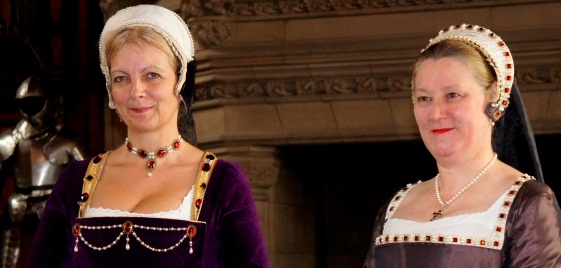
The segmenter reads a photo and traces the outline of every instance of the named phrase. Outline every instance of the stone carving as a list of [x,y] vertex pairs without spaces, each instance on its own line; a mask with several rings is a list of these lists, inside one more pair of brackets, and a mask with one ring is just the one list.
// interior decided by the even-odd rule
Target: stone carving
[[[232,98],[271,97],[303,96],[316,95],[339,95],[361,93],[390,92],[407,92],[411,90],[411,76],[407,73],[388,76],[384,75],[328,79],[318,79],[259,81],[228,82],[203,85],[198,89],[195,95],[195,100],[205,100],[221,98],[227,99]],[[559,81],[561,81],[561,69],[551,66],[542,66],[544,67],[526,68],[521,68],[517,70],[517,80],[520,85],[548,85],[552,87],[552,90],[560,88]]]
[[206,48],[211,47],[224,45],[230,43],[232,39],[233,25],[232,21],[224,20],[210,20],[191,20],[189,24],[194,40],[198,42],[201,46]]
[[555,76],[556,70],[560,70],[557,68],[552,68],[542,67],[540,68],[519,68],[517,71],[517,79],[518,84],[522,85],[527,84],[547,84],[551,83],[555,81]]
[[233,0],[183,0],[181,6],[179,13],[182,18],[186,21],[196,42],[203,47],[209,47],[218,46],[230,43],[232,38],[233,26],[234,2]]
[[[487,5],[504,5],[504,1],[498,0],[270,0],[266,1],[235,1],[234,5],[235,15],[248,17],[249,16],[284,15],[297,15],[305,13],[313,13],[330,12],[334,13],[344,11],[355,11],[371,9],[381,10],[386,9],[389,13],[394,8],[417,8],[425,6],[448,6],[456,4],[466,5],[464,4],[483,2]],[[531,0],[527,0],[526,2],[531,2]]]
[[378,76],[374,77],[370,76],[332,79],[320,79],[314,80],[310,79],[293,81],[265,81],[243,82],[220,83],[203,85],[195,92],[195,100],[204,100],[220,98],[239,98],[262,97],[280,97],[295,96],[318,95],[336,95],[362,93],[373,93],[383,91],[410,91],[410,75],[404,74],[401,76]]

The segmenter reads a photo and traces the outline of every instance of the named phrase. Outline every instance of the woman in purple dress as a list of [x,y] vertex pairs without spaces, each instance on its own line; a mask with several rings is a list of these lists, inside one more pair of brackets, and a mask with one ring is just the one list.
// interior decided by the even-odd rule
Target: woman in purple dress
[[157,5],[139,5],[120,10],[107,21],[100,38],[100,61],[109,96],[109,107],[115,110],[127,128],[127,137],[122,146],[94,157],[91,161],[75,161],[63,171],[48,201],[27,260],[27,267],[269,267],[269,261],[259,219],[248,181],[238,164],[219,159],[214,154],[196,148],[195,133],[190,109],[193,93],[195,66],[193,41],[186,23],[176,13]]
[[[516,145],[503,140],[509,129],[522,122],[505,121],[510,101],[519,101],[514,81],[514,64],[511,53],[502,39],[488,29],[475,25],[462,24],[447,28],[434,37],[422,51],[413,66],[412,91],[414,114],[423,142],[436,161],[438,172],[434,178],[405,186],[380,209],[376,217],[371,244],[363,267],[561,267],[561,216],[558,201],[549,186],[514,167],[510,148]],[[524,158],[529,159],[534,158],[530,151]],[[541,175],[541,169],[536,169],[537,176]],[[518,112],[524,112],[521,105]]]

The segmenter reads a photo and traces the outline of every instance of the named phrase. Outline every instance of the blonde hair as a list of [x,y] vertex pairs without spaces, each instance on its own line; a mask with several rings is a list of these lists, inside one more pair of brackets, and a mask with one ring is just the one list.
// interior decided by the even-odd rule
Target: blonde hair
[[170,63],[177,72],[176,74],[179,75],[180,66],[180,62],[170,46],[163,36],[158,33],[151,28],[142,26],[138,26],[136,27],[124,28],[112,34],[107,37],[104,51],[103,51],[106,57],[109,70],[111,69],[111,64],[110,64],[112,56],[125,44],[134,44],[139,45],[145,44],[153,46],[164,52],[168,57]]
[[419,67],[425,60],[430,59],[436,60],[448,57],[452,57],[466,64],[473,74],[478,83],[486,89],[486,91],[492,90],[496,90],[496,88],[491,88],[492,83],[498,80],[494,69],[487,61],[486,57],[476,48],[462,41],[450,39],[448,40],[444,40],[429,47],[418,56],[412,68],[412,94],[415,90],[415,77]]

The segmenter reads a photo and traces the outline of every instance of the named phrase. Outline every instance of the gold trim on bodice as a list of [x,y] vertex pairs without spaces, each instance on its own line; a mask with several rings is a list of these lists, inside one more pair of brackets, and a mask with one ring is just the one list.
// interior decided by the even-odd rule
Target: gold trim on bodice
[[[149,226],[134,223],[130,220],[126,220],[123,224],[119,224],[92,226],[75,223],[72,229],[75,239],[74,251],[79,252],[79,241],[81,241],[88,247],[94,250],[99,251],[110,249],[124,236],[126,243],[125,249],[130,250],[130,244],[131,236],[137,240],[141,245],[150,250],[156,252],[167,252],[173,250],[181,244],[188,238],[189,254],[193,254],[194,250],[193,244],[193,240],[198,231],[196,226],[191,223],[184,227],[173,227],[169,228],[165,227]],[[211,174],[217,160],[216,156],[210,152],[206,152],[201,160],[195,180],[193,199],[190,216],[190,222],[199,222],[204,224],[205,222],[199,220],[200,213],[203,203],[204,198]],[[108,151],[93,158],[90,162],[83,179],[83,185],[81,198],[79,202],[80,207],[79,209],[78,218],[84,218],[85,211],[88,207],[104,166],[111,151]],[[137,234],[136,229],[145,230],[167,232],[184,232],[183,236],[175,243],[163,248],[156,248],[145,241]],[[113,240],[109,244],[101,245],[94,245],[85,238],[83,232],[90,230],[109,230],[111,229],[122,229]]]
[[98,155],[91,160],[89,164],[86,172],[83,179],[83,185],[81,197],[79,213],[78,214],[78,218],[83,218],[86,210],[89,205],[91,200],[91,196],[94,191],[104,166],[111,151],[104,152],[106,153]]
[[[213,153],[205,152],[198,169],[195,184],[190,219],[192,221],[198,221],[204,198],[210,177],[213,169],[218,158]],[[89,164],[83,179],[83,185],[78,218],[83,218],[86,210],[89,205],[104,166],[111,151],[108,151],[93,158]]]
[[196,178],[193,199],[191,211],[191,221],[199,221],[200,211],[204,202],[204,195],[205,195],[209,180],[216,162],[217,162],[218,158],[214,154],[207,152],[203,157]]

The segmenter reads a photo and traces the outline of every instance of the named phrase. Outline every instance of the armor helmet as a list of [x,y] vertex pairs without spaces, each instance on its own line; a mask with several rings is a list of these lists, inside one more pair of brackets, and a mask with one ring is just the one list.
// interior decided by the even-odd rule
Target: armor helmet
[[15,99],[20,110],[23,116],[23,119],[38,129],[42,129],[56,122],[55,117],[55,111],[53,101],[50,97],[43,81],[38,76],[30,76],[22,82],[17,90]]

